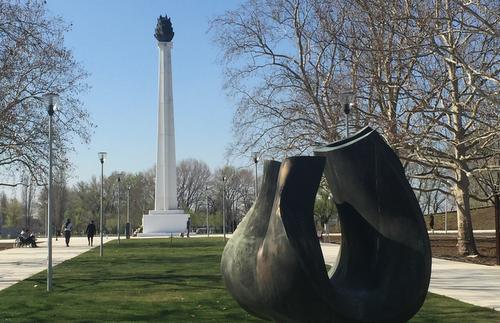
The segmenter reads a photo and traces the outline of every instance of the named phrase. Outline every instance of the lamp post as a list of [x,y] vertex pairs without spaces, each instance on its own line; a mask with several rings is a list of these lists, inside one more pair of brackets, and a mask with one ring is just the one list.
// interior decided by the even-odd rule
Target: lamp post
[[107,152],[99,152],[98,155],[101,165],[101,181],[100,202],[100,255],[102,258],[103,254],[103,165],[105,160],[107,156]]
[[29,218],[30,212],[30,204],[31,196],[30,198],[31,192],[31,187],[30,176],[26,177],[26,192],[25,190],[26,198],[26,206],[25,204],[26,210],[25,208],[26,214],[26,228],[30,228],[30,222]]
[[496,184],[495,197],[494,195],[495,216],[495,227],[496,247],[496,265],[500,265],[500,186]]
[[445,234],[447,234],[447,195],[445,198],[445,221],[444,226]]
[[351,110],[354,106],[354,93],[351,91],[344,91],[346,92],[342,92],[340,96],[342,105],[343,107],[343,111],[345,114],[345,121],[346,135],[346,139],[349,135],[349,114]]
[[227,177],[225,176],[222,177],[223,183],[222,206],[223,224],[223,233],[224,241],[226,241],[226,228],[225,211],[225,184]]
[[209,187],[207,185],[206,187],[206,223],[207,237],[209,237],[209,200],[208,191]]
[[130,191],[131,187],[129,185],[127,188],[127,210],[126,235],[126,239],[130,239],[130,220],[129,216],[130,210]]
[[253,152],[253,159],[255,166],[255,200],[257,199],[258,191],[258,169],[257,165],[259,160],[259,153],[257,152]]
[[52,218],[52,201],[53,197],[52,186],[53,176],[52,172],[53,158],[52,142],[53,122],[52,118],[55,111],[59,96],[54,93],[48,93],[43,96],[44,101],[48,104],[49,126],[49,171],[48,194],[48,202],[47,225],[47,246],[48,250],[47,273],[47,291],[50,292],[52,288],[52,224],[51,226]]
[[120,185],[121,179],[119,175],[117,180],[118,184],[118,197],[117,214],[117,234],[118,244],[120,244]]

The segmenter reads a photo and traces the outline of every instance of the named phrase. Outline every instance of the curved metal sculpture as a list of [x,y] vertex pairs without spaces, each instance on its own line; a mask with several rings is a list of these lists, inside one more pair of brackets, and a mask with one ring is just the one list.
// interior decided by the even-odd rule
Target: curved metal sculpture
[[330,280],[336,309],[340,313],[356,321],[385,322],[406,322],[419,310],[425,299],[429,284],[431,271],[431,253],[429,239],[421,210],[413,192],[405,176],[403,168],[397,156],[378,133],[367,126],[351,137],[316,150],[314,154],[326,157],[325,175],[338,210],[342,234],[341,252],[336,269]]
[[[430,278],[431,256],[428,236],[418,203],[404,175],[403,169],[396,155],[376,132],[367,127],[350,138],[316,150],[317,157],[295,157],[284,160],[277,175],[277,162],[265,163],[264,181],[258,199],[227,244],[222,257],[221,268],[227,289],[245,310],[261,318],[284,322],[405,322],[419,310],[425,298]],[[328,277],[314,225],[313,212],[314,202],[326,159],[325,173],[338,209],[342,230],[342,244],[337,266],[331,270],[332,276]],[[277,176],[277,184],[272,183]]]
[[256,267],[256,259],[258,251],[261,246],[266,235],[272,211],[278,176],[281,163],[276,161],[270,161],[268,160],[264,162],[264,169],[261,188],[258,198],[236,229],[232,237],[227,243],[223,252],[221,263],[221,267],[225,284],[227,288],[238,302],[245,310],[254,315],[261,318],[266,319],[267,317],[260,314],[262,308],[266,305],[263,301],[257,284]]
[[[326,311],[324,295],[329,282],[320,246],[317,239],[313,216],[315,198],[324,167],[324,157],[292,157],[282,162],[278,175],[277,168],[279,163],[266,161],[261,189],[257,200],[236,230],[226,246],[222,256],[221,269],[226,287],[242,307],[250,313],[261,318],[283,322],[319,322],[310,318],[310,311],[322,311],[315,315],[331,315]],[[321,283],[315,282],[321,277]]]

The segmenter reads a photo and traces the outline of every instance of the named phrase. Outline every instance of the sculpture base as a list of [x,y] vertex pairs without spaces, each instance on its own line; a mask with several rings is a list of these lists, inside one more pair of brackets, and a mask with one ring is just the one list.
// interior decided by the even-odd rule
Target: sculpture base
[[189,215],[185,214],[183,210],[166,210],[162,211],[152,210],[147,215],[143,215],[143,221],[142,219],[143,228],[143,233],[139,234],[141,236],[169,236],[173,233],[175,235],[181,233],[186,232],[187,228],[187,222]]

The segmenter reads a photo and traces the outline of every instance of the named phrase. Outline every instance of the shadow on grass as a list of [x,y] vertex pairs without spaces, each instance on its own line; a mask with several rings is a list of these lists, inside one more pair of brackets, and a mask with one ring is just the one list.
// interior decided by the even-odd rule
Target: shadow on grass
[[[68,292],[78,290],[101,288],[114,286],[118,288],[114,291],[128,290],[132,287],[146,289],[153,285],[156,288],[160,286],[177,286],[179,290],[209,288],[215,290],[226,290],[221,284],[222,282],[220,275],[182,275],[166,273],[165,274],[137,275],[127,275],[107,276],[97,280],[93,277],[78,277],[61,279],[61,282],[54,284],[54,288],[59,292]],[[46,282],[42,279],[34,280],[30,279],[31,283],[40,285]],[[127,282],[124,284],[119,284],[123,282]]]

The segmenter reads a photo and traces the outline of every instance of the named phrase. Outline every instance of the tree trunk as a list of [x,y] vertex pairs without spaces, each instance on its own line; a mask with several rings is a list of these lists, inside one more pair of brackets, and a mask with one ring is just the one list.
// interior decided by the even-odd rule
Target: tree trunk
[[478,255],[478,254],[473,233],[472,221],[469,202],[469,180],[463,170],[460,170],[458,174],[458,180],[454,190],[454,194],[456,202],[458,232],[457,233],[457,248],[458,254],[463,256],[474,255]]

